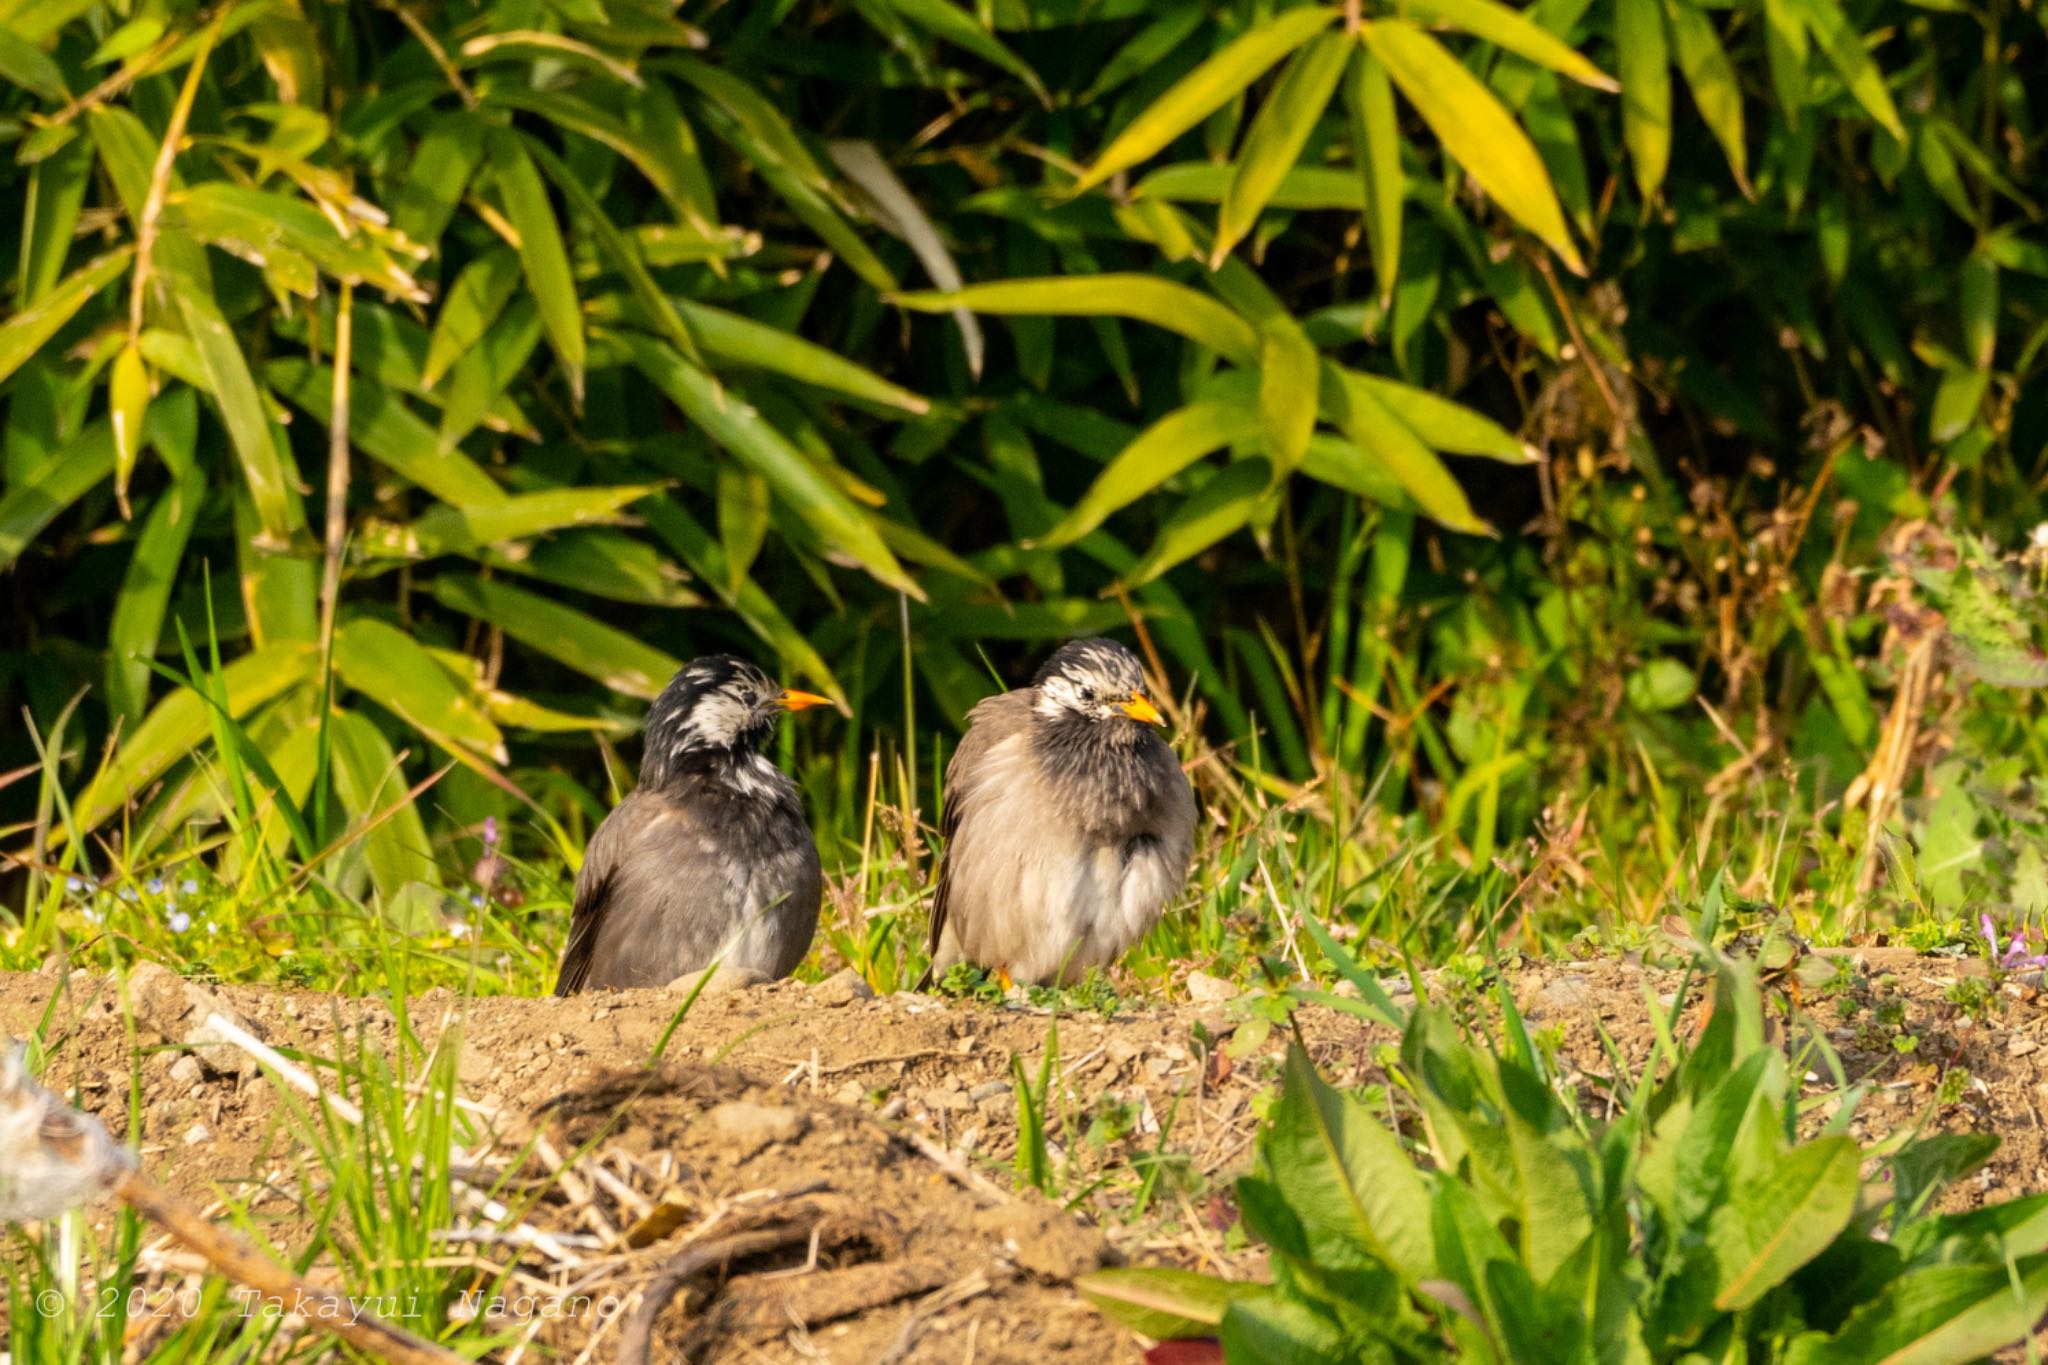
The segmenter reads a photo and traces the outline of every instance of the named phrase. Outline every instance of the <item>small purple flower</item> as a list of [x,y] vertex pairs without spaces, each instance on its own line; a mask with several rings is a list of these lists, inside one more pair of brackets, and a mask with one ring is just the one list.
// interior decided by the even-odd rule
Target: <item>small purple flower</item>
[[487,816],[483,824],[482,837],[483,846],[487,853],[495,850],[499,839],[499,833],[495,816]]
[[2025,927],[2017,928],[2002,950],[1991,917],[1987,913],[1980,915],[1980,925],[1992,957],[1998,968],[2007,971],[2048,966],[2048,953],[2038,954],[2032,953],[2029,932]]
[[68,893],[76,895],[85,893],[88,888],[88,883],[80,877],[72,876],[66,878],[66,889]]
[[147,892],[152,896],[165,894],[165,882],[160,878],[152,878],[146,885]]
[[481,908],[485,905],[484,895],[480,892],[471,892],[468,898],[469,904],[475,908]]
[[174,934],[184,934],[191,928],[191,920],[189,914],[181,910],[172,913],[168,920],[168,926]]
[[179,888],[182,893],[188,895],[198,893],[199,886],[196,880],[188,878],[182,881]]

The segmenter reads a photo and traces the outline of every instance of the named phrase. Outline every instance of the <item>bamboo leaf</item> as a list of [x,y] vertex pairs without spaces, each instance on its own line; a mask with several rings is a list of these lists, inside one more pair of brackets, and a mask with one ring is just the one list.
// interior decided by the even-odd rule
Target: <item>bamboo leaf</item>
[[521,258],[509,248],[492,248],[472,259],[447,291],[436,318],[418,385],[423,389],[432,389],[444,373],[464,354],[477,344],[505,307],[520,280]]
[[1707,12],[1693,0],[1662,0],[1679,66],[1702,116],[1727,157],[1739,188],[1746,196],[1752,193],[1749,185],[1741,94],[1736,76]]
[[518,250],[548,338],[566,372],[574,401],[582,401],[586,355],[581,308],[555,214],[539,175],[518,136],[505,128],[492,128],[486,135],[486,148],[509,221],[519,235]]
[[113,601],[107,651],[107,680],[110,708],[131,727],[143,718],[149,691],[149,661],[157,654],[165,613],[185,549],[206,497],[205,480],[195,464],[160,493],[144,519],[119,590]]
[[1325,363],[1321,391],[1323,409],[1363,455],[1381,464],[1410,495],[1424,512],[1448,528],[1475,534],[1493,534],[1492,528],[1474,514],[1464,491],[1441,461],[1354,373]]
[[[137,727],[123,736],[118,747],[73,807],[80,827],[93,829],[145,794],[152,783],[175,764],[191,756],[212,731],[208,705],[190,687],[181,687],[161,700]],[[260,647],[224,666],[221,679],[230,716],[238,718],[293,688],[313,682],[320,666],[319,649],[307,643],[291,642]]]
[[671,348],[651,338],[628,336],[621,338],[635,365],[713,440],[762,476],[779,497],[810,526],[826,549],[845,554],[884,583],[922,600],[923,594],[889,550],[866,513],[857,506],[737,392],[721,388],[708,374],[687,362]]
[[963,49],[1018,77],[1042,103],[1050,104],[1050,96],[1036,73],[990,32],[947,0],[883,0],[887,7],[934,36]]
[[278,548],[288,544],[294,531],[303,528],[303,516],[291,501],[286,470],[256,385],[241,348],[210,292],[191,279],[165,281],[180,315],[240,463],[243,479],[266,539]]
[[442,605],[500,627],[507,636],[619,692],[647,701],[655,698],[680,667],[680,661],[624,632],[573,608],[501,582],[444,573],[434,579],[433,594]]
[[1869,55],[1860,32],[1851,24],[1836,0],[1789,0],[1802,15],[1813,36],[1856,101],[1898,141],[1905,142],[1906,133],[1882,73]]
[[1408,0],[1405,14],[1421,20],[1435,19],[1589,87],[1612,93],[1620,91],[1623,86],[1527,14],[1491,0]]
[[125,515],[127,508],[127,489],[143,441],[143,427],[150,395],[150,379],[138,344],[132,340],[122,347],[111,368],[109,388],[109,416],[116,455],[115,472],[116,494]]
[[332,654],[335,673],[342,682],[397,716],[443,747],[485,754],[502,763],[507,761],[502,736],[475,698],[459,690],[446,672],[411,634],[377,618],[359,618],[341,624],[335,631]]
[[1245,33],[1199,66],[1148,107],[1125,128],[1072,188],[1078,194],[1151,157],[1208,117],[1261,76],[1271,66],[1328,26],[1336,10],[1310,6],[1284,11]]
[[12,565],[50,522],[115,470],[115,448],[109,425],[96,422],[64,449],[41,462],[26,478],[9,484],[0,494],[0,571]]
[[[358,377],[352,382],[349,436],[354,446],[434,496],[452,504],[468,505],[506,496],[489,474],[460,450],[440,451],[434,433],[398,398],[373,381]],[[266,368],[266,380],[278,392],[326,426],[332,419],[332,375],[330,369],[294,359],[273,360]]]
[[1615,0],[1615,35],[1617,67],[1623,87],[1623,132],[1638,188],[1646,204],[1656,199],[1668,167],[1672,124],[1669,55],[1664,18],[1659,0]]
[[1429,391],[1369,373],[1346,370],[1347,380],[1366,389],[1432,449],[1442,452],[1488,457],[1509,464],[1530,464],[1540,461],[1538,452],[1489,419],[1467,407]]
[[807,385],[836,392],[858,400],[919,415],[931,411],[931,401],[895,384],[839,354],[795,334],[710,305],[677,299],[676,305],[705,351],[721,360],[782,375]]
[[133,248],[123,247],[102,256],[65,278],[49,295],[17,312],[0,326],[0,383],[10,376],[43,347],[66,324],[93,295],[123,273],[133,255]]
[[327,718],[335,792],[358,828],[377,817],[385,817],[362,834],[361,843],[373,887],[388,900],[409,883],[439,884],[439,875],[418,802],[405,800],[408,784],[389,741],[369,718],[348,710],[336,710]]
[[1139,434],[1107,466],[1069,512],[1053,528],[1032,542],[1035,547],[1056,548],[1074,543],[1099,527],[1111,514],[1151,492],[1212,451],[1257,439],[1261,430],[1259,414],[1246,403],[1224,400],[1203,400],[1169,413]]
[[1533,144],[1492,93],[1433,37],[1403,20],[1381,20],[1362,27],[1363,39],[1406,97],[1441,140],[1447,153],[1514,219],[1544,242],[1575,272],[1584,273],[1584,266],[1570,239],[1554,189]]
[[69,99],[69,93],[60,68],[54,60],[6,24],[0,22],[0,78],[52,103],[63,103]]
[[570,527],[616,524],[624,508],[657,490],[652,486],[562,488],[516,495],[470,506],[439,505],[412,522],[406,536],[410,549],[422,556],[468,553],[486,546],[525,539]]
[[1319,354],[1292,319],[1277,315],[1261,327],[1258,403],[1261,432],[1276,477],[1284,478],[1300,464],[1316,424]]
[[1391,307],[1401,253],[1402,207],[1406,184],[1401,164],[1401,147],[1391,81],[1383,63],[1369,50],[1361,46],[1348,83],[1347,100],[1353,149],[1361,177],[1366,232],[1381,306]]
[[1767,60],[1774,90],[1789,125],[1798,128],[1806,96],[1806,71],[1809,46],[1807,29],[1795,0],[1763,0]]
[[[831,143],[827,150],[842,173],[870,198],[876,216],[883,226],[910,245],[937,289],[958,290],[964,282],[951,254],[928,217],[871,142],[844,140]],[[965,308],[954,311],[971,375],[978,379],[982,370],[985,343],[977,321]]]
[[970,285],[960,291],[898,294],[891,301],[917,312],[940,312],[963,306],[979,313],[1003,315],[1119,316],[1150,323],[1175,332],[1238,364],[1254,364],[1259,350],[1258,336],[1243,319],[1215,299],[1153,275],[1108,273],[1085,278],[1055,277]]
[[1211,263],[1220,261],[1253,227],[1287,172],[1292,169],[1328,105],[1354,45],[1348,36],[1340,33],[1320,33],[1289,61],[1278,83],[1259,110],[1241,148],[1220,210]]
[[1254,457],[1234,462],[1215,474],[1168,516],[1150,548],[1124,579],[1133,589],[1150,581],[1247,525],[1271,485],[1273,472],[1266,459]]

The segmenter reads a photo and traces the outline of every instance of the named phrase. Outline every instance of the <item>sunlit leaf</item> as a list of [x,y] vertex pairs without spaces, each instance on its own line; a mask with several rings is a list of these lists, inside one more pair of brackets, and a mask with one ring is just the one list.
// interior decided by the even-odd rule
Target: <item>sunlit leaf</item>
[[338,626],[333,643],[333,667],[340,680],[440,744],[487,755],[502,763],[507,760],[501,735],[474,697],[459,689],[415,637],[386,622],[373,618],[358,618]]
[[125,246],[96,259],[65,279],[54,291],[36,303],[17,311],[0,326],[0,382],[5,380],[72,319],[89,298],[125,271],[134,252]]
[[1292,168],[1327,107],[1354,46],[1348,35],[1322,32],[1288,62],[1276,87],[1261,105],[1237,157],[1230,184],[1222,203],[1212,255],[1219,260],[1250,232],[1285,175]]
[[510,249],[500,248],[483,252],[469,262],[448,289],[435,318],[433,331],[419,381],[420,388],[431,389],[456,360],[479,342],[502,311],[518,284],[521,268],[520,257]]
[[1257,439],[1261,429],[1257,410],[1240,402],[1207,399],[1169,413],[1137,436],[1097,477],[1083,496],[1060,522],[1033,543],[1047,547],[1066,546],[1086,536],[1117,510],[1154,491],[1184,469],[1215,450]]
[[681,665],[678,660],[637,640],[634,636],[571,607],[502,582],[442,573],[433,580],[434,597],[443,605],[498,626],[509,637],[621,693],[648,701],[656,696]]
[[1705,122],[1727,156],[1738,186],[1748,193],[1747,156],[1741,94],[1735,72],[1706,11],[1694,0],[1663,0],[1673,46],[1681,71]]
[[518,136],[505,129],[492,129],[486,136],[486,148],[508,219],[519,236],[517,247],[547,335],[567,375],[572,395],[581,402],[586,355],[581,306],[555,214],[539,175]]
[[1146,322],[1176,332],[1238,363],[1253,363],[1260,345],[1252,328],[1222,303],[1186,287],[1152,275],[1105,274],[1084,278],[1057,277],[975,284],[954,292],[897,294],[893,300],[900,306],[923,312],[940,312],[963,306],[980,313],[1070,316],[1120,316]]
[[1397,281],[1401,250],[1402,214],[1405,180],[1401,164],[1401,147],[1392,85],[1384,65],[1368,48],[1359,50],[1347,84],[1347,101],[1354,155],[1358,161],[1366,229],[1381,306],[1390,306]]
[[1663,182],[1669,162],[1671,134],[1671,90],[1668,46],[1661,0],[1614,0],[1617,67],[1622,84],[1623,133],[1639,190],[1645,201],[1654,200]]

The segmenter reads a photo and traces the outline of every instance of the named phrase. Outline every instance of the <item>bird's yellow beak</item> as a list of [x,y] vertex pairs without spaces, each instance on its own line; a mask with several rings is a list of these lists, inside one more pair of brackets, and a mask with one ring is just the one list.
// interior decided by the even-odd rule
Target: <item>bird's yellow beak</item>
[[1152,703],[1141,693],[1134,691],[1128,700],[1119,704],[1119,708],[1132,719],[1149,724],[1162,726],[1166,724],[1165,719]]
[[816,694],[787,688],[779,698],[779,703],[786,711],[795,712],[818,706],[828,706],[832,704],[829,698]]

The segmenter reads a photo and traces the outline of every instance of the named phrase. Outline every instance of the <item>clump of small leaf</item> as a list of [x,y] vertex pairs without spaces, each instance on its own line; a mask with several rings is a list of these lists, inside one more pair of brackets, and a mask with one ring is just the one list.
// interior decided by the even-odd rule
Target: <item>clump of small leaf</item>
[[[1762,995],[1750,965],[1716,955],[1710,1020],[1690,1046],[1673,1041],[1683,999],[1661,1023],[1659,1051],[1618,1117],[1601,1124],[1561,1099],[1557,1079],[1515,1026],[1502,1050],[1473,1044],[1436,1007],[1419,1007],[1408,1022],[1391,1098],[1395,1112],[1324,1081],[1299,1046],[1290,1052],[1280,1097],[1237,1198],[1245,1228],[1271,1250],[1271,1284],[1229,1283],[1179,1270],[1124,1268],[1090,1275],[1080,1287],[1102,1310],[1152,1338],[1215,1338],[1228,1362],[1336,1361],[1785,1362],[1791,1365],[1971,1361],[2023,1337],[2048,1308],[2048,1194],[1946,1216],[1932,1212],[1940,1190],[1983,1164],[1997,1144],[1990,1135],[1934,1135],[1876,1159],[1847,1134],[1857,1095],[1845,1093],[1825,1131],[1801,1141],[1796,1071],[1764,1036]],[[1865,1183],[1874,1158],[1887,1180]]]

